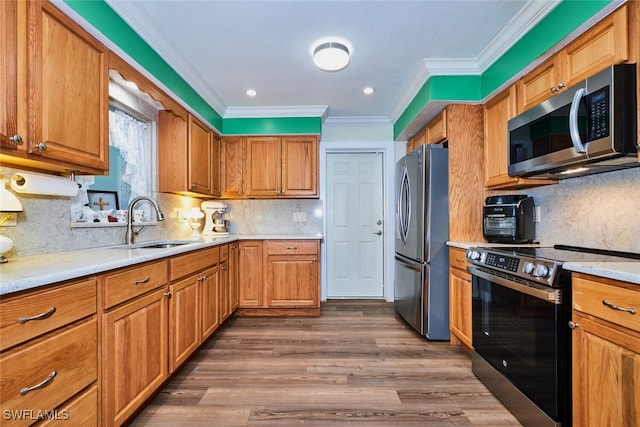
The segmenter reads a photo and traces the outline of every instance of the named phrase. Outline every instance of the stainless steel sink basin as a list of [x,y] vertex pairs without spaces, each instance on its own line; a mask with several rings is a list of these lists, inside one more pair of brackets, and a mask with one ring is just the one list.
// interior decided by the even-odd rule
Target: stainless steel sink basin
[[166,249],[189,244],[196,243],[195,241],[181,241],[178,240],[174,241],[163,241],[145,242],[130,244],[126,244],[110,247],[113,249]]

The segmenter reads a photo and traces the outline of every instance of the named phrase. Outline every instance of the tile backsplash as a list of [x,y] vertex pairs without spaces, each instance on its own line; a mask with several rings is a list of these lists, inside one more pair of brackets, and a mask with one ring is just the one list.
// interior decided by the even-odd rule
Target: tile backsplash
[[540,207],[540,222],[536,224],[536,237],[540,242],[627,251],[640,253],[640,168],[625,170],[563,180],[559,184],[518,191],[534,197],[535,204]]
[[[71,198],[65,197],[18,194],[19,199],[23,206],[23,212],[17,213],[17,227],[0,227],[0,235],[8,237],[13,240],[13,247],[6,256],[25,256],[120,244],[124,243],[126,229],[125,224],[97,224],[87,227],[71,226]],[[235,233],[323,233],[323,202],[317,199],[283,199],[281,200],[226,200],[222,202],[229,206],[225,216],[230,222],[230,232]],[[192,231],[185,220],[178,217],[178,212],[185,212],[191,207],[199,207],[202,200],[169,194],[157,193],[152,196],[157,200],[165,216],[166,220],[144,228],[136,239],[140,241],[164,239],[189,239]],[[18,170],[2,167],[0,171],[0,177],[7,179]],[[297,219],[304,217],[305,221],[294,221],[294,213]]]

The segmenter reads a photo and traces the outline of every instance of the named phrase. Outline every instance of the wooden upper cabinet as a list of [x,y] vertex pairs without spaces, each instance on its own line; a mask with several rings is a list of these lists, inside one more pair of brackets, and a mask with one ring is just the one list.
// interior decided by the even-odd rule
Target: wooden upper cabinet
[[221,198],[240,198],[243,194],[243,186],[244,164],[243,158],[244,148],[244,138],[239,136],[235,137],[228,137],[226,136],[221,139],[220,162]]
[[158,112],[158,139],[159,191],[174,193],[198,197],[211,195],[211,188],[212,180],[211,176],[212,166],[212,131],[202,123],[183,110],[174,111],[162,110]]
[[221,175],[221,168],[222,164],[221,153],[222,155],[221,138],[216,134],[212,132],[211,139],[211,159],[210,163],[211,171],[211,175],[210,194],[215,197],[220,197],[222,192],[221,187],[222,180]]
[[314,136],[290,136],[284,137],[266,136],[264,137],[247,137],[245,141],[246,157],[245,182],[244,195],[248,197],[318,197],[318,139]]
[[2,1],[0,4],[0,56],[2,60],[0,63],[0,147],[4,149],[16,150],[19,145],[11,139],[18,133],[17,124],[17,87],[18,83],[17,68],[17,13],[16,2],[10,1]]
[[281,191],[281,152],[280,137],[246,137],[246,163],[245,186],[245,196],[252,197],[272,197],[280,195]]
[[516,86],[512,85],[485,104],[484,109],[484,156],[485,186],[490,189],[513,189],[524,188],[557,183],[553,180],[528,179],[508,176],[509,153],[508,134],[508,121],[516,115]]
[[626,61],[629,57],[628,5],[624,5],[606,17],[547,60],[519,80],[518,85],[518,113],[523,112],[549,98],[558,92],[612,65]]
[[211,194],[211,173],[212,163],[211,130],[205,125],[189,114],[188,139],[188,154],[189,158],[188,162],[188,185],[189,191],[205,194]]
[[28,5],[28,94],[28,150],[30,154],[76,166],[79,173],[108,171],[108,54],[107,48],[47,1],[30,1]]
[[447,139],[447,114],[445,109],[437,116],[426,126],[425,144],[435,144],[443,142]]
[[318,196],[318,141],[316,137],[303,136],[301,137],[283,137],[281,142],[282,146],[281,150],[282,154],[282,175],[281,196],[312,197]]

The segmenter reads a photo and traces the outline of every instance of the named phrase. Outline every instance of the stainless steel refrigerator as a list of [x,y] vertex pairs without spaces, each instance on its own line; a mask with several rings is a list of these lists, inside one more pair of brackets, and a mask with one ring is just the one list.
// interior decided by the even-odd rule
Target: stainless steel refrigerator
[[430,340],[449,340],[449,307],[448,250],[446,243],[449,234],[448,191],[448,149],[440,145],[423,145],[399,160],[396,166],[396,189],[397,193],[396,214],[395,269],[394,304],[397,311],[413,328]]

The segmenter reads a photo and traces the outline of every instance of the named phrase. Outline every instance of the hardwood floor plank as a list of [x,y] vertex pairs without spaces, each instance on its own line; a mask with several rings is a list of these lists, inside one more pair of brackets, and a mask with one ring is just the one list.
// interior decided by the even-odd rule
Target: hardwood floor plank
[[340,301],[324,303],[319,317],[235,317],[229,320],[177,374],[132,422],[132,426],[320,426],[471,426],[519,426],[518,422],[475,377],[471,371],[470,357],[467,352],[446,342],[430,342],[416,333],[394,312],[393,305],[380,301]]

